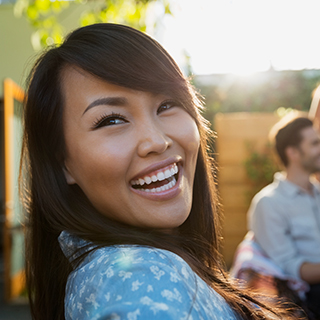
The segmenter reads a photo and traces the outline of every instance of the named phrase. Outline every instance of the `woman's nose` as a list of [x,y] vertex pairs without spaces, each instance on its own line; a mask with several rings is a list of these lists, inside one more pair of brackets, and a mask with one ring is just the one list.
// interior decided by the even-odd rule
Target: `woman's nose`
[[147,125],[149,126],[143,125],[145,126],[141,127],[139,143],[138,148],[138,155],[141,157],[145,157],[151,154],[160,154],[167,150],[172,144],[172,139],[165,134],[162,130],[154,125]]

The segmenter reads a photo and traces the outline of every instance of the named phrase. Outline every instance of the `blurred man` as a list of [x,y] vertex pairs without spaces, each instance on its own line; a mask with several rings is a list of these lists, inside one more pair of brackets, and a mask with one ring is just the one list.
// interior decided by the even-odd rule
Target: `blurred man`
[[249,229],[253,231],[255,239],[269,257],[289,275],[300,278],[310,284],[310,290],[307,294],[307,305],[320,318],[320,191],[310,180],[311,175],[320,170],[320,138],[310,119],[300,117],[283,124],[283,121],[275,126],[275,144],[277,152],[285,168],[285,173],[276,173],[274,182],[260,191],[253,199],[248,213]]

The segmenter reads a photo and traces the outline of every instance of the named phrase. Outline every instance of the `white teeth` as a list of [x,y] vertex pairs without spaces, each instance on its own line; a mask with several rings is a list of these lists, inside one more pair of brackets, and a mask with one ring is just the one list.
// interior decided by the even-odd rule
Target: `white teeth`
[[140,191],[156,193],[160,192],[165,191],[172,188],[176,185],[176,181],[177,182],[175,178],[174,177],[171,179],[173,180],[168,183],[160,187],[149,189],[140,189]]
[[164,191],[167,190],[165,186],[161,186],[163,187],[160,187],[160,191]]
[[144,179],[147,185],[148,184],[149,185],[152,181],[153,180],[149,177],[147,176],[145,177],[144,178]]
[[157,175],[157,177],[159,181],[163,181],[165,178],[165,176],[163,172],[159,172]]
[[132,180],[131,183],[131,185],[143,186],[145,184],[149,185],[151,182],[162,181],[169,178],[173,177],[173,175],[177,174],[179,170],[177,165],[175,163],[170,169],[166,169],[163,173],[163,171],[159,171],[157,175],[147,176],[143,177],[145,178],[140,178],[136,180]]
[[164,175],[166,179],[170,177],[172,175],[171,170],[167,169],[164,173]]

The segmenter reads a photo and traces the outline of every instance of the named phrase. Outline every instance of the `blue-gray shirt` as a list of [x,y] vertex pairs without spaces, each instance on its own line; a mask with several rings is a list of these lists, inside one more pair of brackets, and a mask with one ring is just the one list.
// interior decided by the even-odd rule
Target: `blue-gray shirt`
[[316,186],[312,184],[313,190],[312,195],[306,192],[298,186],[285,179],[284,175],[276,172],[273,183],[261,190],[253,199],[248,214],[249,229],[253,231],[256,240],[268,256],[289,275],[300,278],[300,267],[305,262],[320,263],[320,193]]
[[[186,262],[177,255],[169,251],[149,247],[130,245],[119,245],[98,249],[88,254],[81,264],[71,272],[67,281],[65,300],[65,320],[96,320],[100,319],[119,320],[147,320],[151,319],[160,320],[232,320],[239,319],[234,313],[224,299],[195,274]],[[60,245],[66,256],[73,261],[75,250],[88,243],[66,232],[62,232],[59,238]]]

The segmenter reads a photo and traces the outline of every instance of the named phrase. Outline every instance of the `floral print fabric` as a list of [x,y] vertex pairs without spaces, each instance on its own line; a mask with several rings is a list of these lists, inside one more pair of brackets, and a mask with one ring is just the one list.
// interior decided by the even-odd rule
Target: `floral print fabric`
[[[151,319],[166,320],[218,320],[238,319],[223,298],[219,295],[194,273],[187,263],[177,255],[169,251],[144,246],[128,245],[120,245],[101,248],[89,253],[83,261],[73,270],[69,276],[66,288],[65,305],[65,316],[67,320],[103,320],[147,320]],[[72,262],[75,257],[75,250],[89,244],[63,231],[59,238],[60,245],[64,253]]]

